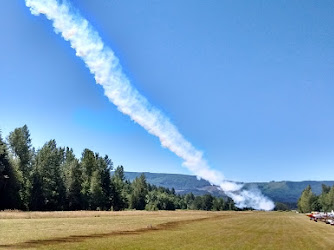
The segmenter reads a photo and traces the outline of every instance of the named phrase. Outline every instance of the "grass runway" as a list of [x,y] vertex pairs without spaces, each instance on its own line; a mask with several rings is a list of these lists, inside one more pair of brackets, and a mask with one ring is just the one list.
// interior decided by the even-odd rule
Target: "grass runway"
[[0,249],[334,249],[334,227],[321,222],[310,221],[305,215],[288,212],[215,212],[193,211],[160,211],[156,212],[140,211],[106,212],[78,211],[76,212],[0,212]]

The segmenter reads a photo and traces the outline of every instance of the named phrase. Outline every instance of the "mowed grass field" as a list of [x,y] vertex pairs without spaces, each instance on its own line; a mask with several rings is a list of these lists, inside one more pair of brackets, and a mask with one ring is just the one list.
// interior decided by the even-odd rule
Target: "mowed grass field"
[[139,211],[107,212],[80,211],[76,212],[0,212],[0,249],[132,249],[334,249],[334,227],[321,222],[310,221],[305,215],[291,212],[215,212],[193,211],[161,211],[155,212]]

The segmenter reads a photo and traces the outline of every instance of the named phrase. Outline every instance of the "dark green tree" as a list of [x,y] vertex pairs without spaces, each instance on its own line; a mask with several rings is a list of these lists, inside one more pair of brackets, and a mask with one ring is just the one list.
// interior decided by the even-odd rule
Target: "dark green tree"
[[90,190],[91,198],[91,209],[108,210],[111,206],[111,196],[112,192],[110,172],[112,168],[112,163],[110,159],[106,156],[103,158],[96,154],[95,153],[96,159],[97,169],[93,173],[91,179],[91,186]]
[[12,163],[9,158],[7,146],[4,142],[2,138],[0,132],[0,210],[6,209],[10,209],[19,208],[21,203],[19,191],[20,189],[17,170]]
[[213,199],[214,199],[212,195],[208,194],[205,194],[202,199],[202,209],[205,210],[209,211],[212,210],[213,206]]
[[69,177],[66,195],[67,195],[68,209],[71,210],[79,210],[83,209],[82,202],[83,204],[83,199],[81,191],[82,187],[82,174],[81,170],[80,165],[77,159],[72,162],[71,163],[69,167],[70,168],[69,173]]
[[214,198],[213,203],[212,210],[215,211],[221,211],[225,209],[225,203],[223,198],[219,197],[220,198]]
[[175,210],[176,209],[187,209],[187,205],[184,199],[182,198],[184,197],[178,194],[177,193],[174,197]]
[[140,177],[135,178],[135,179],[132,183],[132,192],[130,196],[130,208],[133,209],[140,210],[144,210],[146,205],[146,196],[148,193],[148,188],[145,176],[144,174],[141,174]]
[[190,209],[195,210],[202,210],[204,206],[203,205],[203,200],[201,196],[196,196],[192,203],[191,202]]
[[65,204],[64,204],[66,196],[65,187],[61,173],[61,167],[64,157],[64,150],[60,148],[57,148],[56,142],[55,140],[51,140],[47,143],[37,152],[35,165],[33,173],[32,206],[33,209],[44,210],[62,210]]
[[102,206],[107,210],[111,209],[112,205],[112,189],[111,176],[111,172],[113,168],[113,163],[111,159],[110,159],[106,154],[104,158],[99,157],[98,164],[100,171],[101,169],[101,185],[104,197],[103,198],[103,202]]
[[22,209],[28,209],[29,202],[30,198],[31,186],[31,175],[32,163],[34,155],[34,149],[32,148],[30,134],[27,125],[22,126],[21,128],[17,128],[9,134],[8,138],[8,142],[10,146],[11,152],[13,153],[14,159],[13,159],[15,163],[18,167],[18,173],[21,178],[19,178],[20,192],[22,203]]
[[105,197],[102,189],[101,180],[101,174],[99,170],[95,170],[92,175],[90,183],[90,209],[97,210],[102,210],[103,208],[104,199]]
[[236,207],[234,202],[233,199],[232,199],[229,197],[227,197],[227,199],[225,203],[224,202],[225,206],[225,209],[223,210],[227,210],[232,211],[237,210],[237,207]]
[[62,170],[62,176],[66,190],[66,204],[65,208],[71,210],[78,210],[83,209],[82,204],[82,195],[81,191],[82,187],[82,173],[78,159],[74,156],[73,150],[67,147],[65,151],[65,158],[61,168]]
[[111,183],[111,192],[112,192],[111,196],[112,200],[111,199],[112,206],[112,210],[117,211],[122,210],[128,207],[128,203],[127,194],[131,192],[130,189],[130,184],[126,182],[124,173],[124,169],[123,166],[118,166],[115,170],[113,176],[112,174]]
[[80,165],[81,165],[82,175],[82,192],[81,190],[83,197],[83,208],[86,209],[90,209],[90,206],[92,202],[91,190],[91,183],[93,175],[94,172],[98,170],[97,162],[96,160],[96,156],[93,151],[86,149],[85,148],[82,154]]

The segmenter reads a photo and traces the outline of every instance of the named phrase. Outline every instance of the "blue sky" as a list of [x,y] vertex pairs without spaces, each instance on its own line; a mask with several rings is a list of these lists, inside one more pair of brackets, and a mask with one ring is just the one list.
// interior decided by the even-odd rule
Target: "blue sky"
[[[133,85],[154,105],[163,111],[179,129],[184,136],[203,152],[210,165],[215,169],[223,172],[227,179],[242,181],[299,180],[313,179],[317,180],[334,179],[334,101],[332,97],[334,93],[334,32],[332,28],[334,3],[330,1],[180,1],[72,0],[73,4],[98,31],[106,44],[114,50]],[[107,99],[84,64],[66,42],[54,32],[50,22],[43,17],[32,16],[22,1],[4,0],[0,12],[1,50],[0,127],[4,136],[17,127],[28,124],[34,145],[39,149],[48,139],[56,139],[59,145],[73,147],[78,157],[86,147],[111,157],[116,165],[122,164],[127,171],[140,171],[178,173],[189,173],[187,169],[181,166],[181,160],[160,145],[158,140],[118,111]]]

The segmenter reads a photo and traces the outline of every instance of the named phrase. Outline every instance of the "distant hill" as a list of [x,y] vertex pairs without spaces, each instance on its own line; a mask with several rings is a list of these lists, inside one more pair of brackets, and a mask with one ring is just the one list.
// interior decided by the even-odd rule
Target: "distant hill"
[[313,192],[318,195],[322,192],[322,183],[328,186],[332,186],[334,183],[334,181],[303,181],[299,182],[287,181],[278,181],[280,182],[270,181],[272,182],[250,183],[246,183],[244,188],[256,187],[261,190],[263,194],[271,198],[273,201],[286,202],[290,203],[297,202],[303,190],[309,185],[311,186]]
[[[311,185],[312,191],[317,194],[321,194],[322,184],[329,186],[334,185],[334,181],[303,181],[299,182],[287,181],[270,181],[272,182],[245,183],[245,189],[253,188],[257,188],[264,194],[276,202],[280,202],[296,204],[302,192],[307,185]],[[161,186],[169,188],[174,188],[177,193],[182,194],[190,193],[191,192],[196,195],[201,195],[209,193],[215,196],[225,196],[223,192],[219,190],[216,186],[211,186],[209,182],[202,179],[198,180],[196,176],[176,174],[170,174],[154,173],[144,172],[148,183],[158,186]],[[141,174],[137,172],[125,172],[125,177],[131,181]]]

